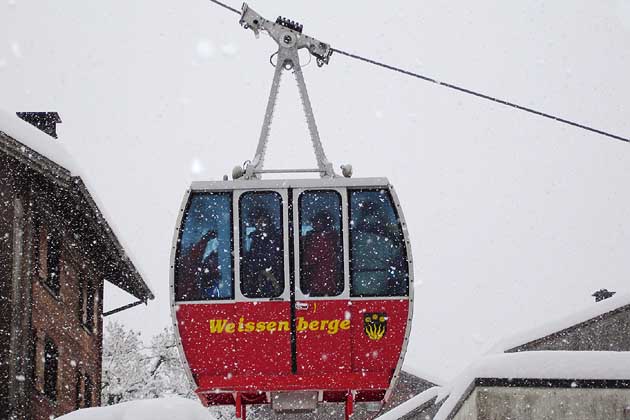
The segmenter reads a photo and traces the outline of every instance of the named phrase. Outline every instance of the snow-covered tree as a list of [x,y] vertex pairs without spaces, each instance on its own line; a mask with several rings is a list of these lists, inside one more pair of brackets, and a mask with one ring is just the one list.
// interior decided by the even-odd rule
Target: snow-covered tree
[[[113,322],[105,325],[103,352],[102,400],[104,405],[110,405],[128,401],[155,398],[172,395],[178,395],[186,398],[197,399],[190,385],[178,353],[175,336],[171,328],[166,328],[152,338],[148,344],[143,341],[140,333],[126,328],[121,323]],[[227,407],[214,407],[210,409],[214,417],[219,420],[234,420],[234,406]]]
[[154,336],[148,345],[143,342],[139,332],[127,329],[122,324],[116,322],[106,324],[104,338],[103,357],[102,398],[104,404],[109,405],[126,401],[159,397],[169,395],[177,395],[189,398],[194,396],[178,355],[174,334],[171,329],[166,329]]

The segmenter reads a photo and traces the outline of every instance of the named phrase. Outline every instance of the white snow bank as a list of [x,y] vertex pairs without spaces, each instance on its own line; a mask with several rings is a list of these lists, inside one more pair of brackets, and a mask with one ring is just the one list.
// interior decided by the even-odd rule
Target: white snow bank
[[448,393],[448,397],[433,420],[444,420],[462,397],[472,382],[477,378],[530,379],[534,378],[541,379],[630,380],[630,352],[571,351],[526,351],[528,352],[497,354],[491,355],[482,358],[467,369],[438,395],[438,400],[443,399]]
[[503,352],[574,326],[606,313],[630,304],[630,294],[619,294],[599,302],[593,302],[581,310],[573,313],[569,316],[552,321],[523,332],[516,334],[498,342],[492,348],[488,353],[496,353]]
[[200,402],[179,397],[169,397],[165,398],[133,401],[105,407],[98,407],[82,409],[60,417],[59,420],[172,420],[176,419],[197,420],[217,420]]
[[418,407],[426,403],[438,395],[440,387],[432,387],[408,400],[382,415],[376,418],[376,420],[396,420],[409,413]]

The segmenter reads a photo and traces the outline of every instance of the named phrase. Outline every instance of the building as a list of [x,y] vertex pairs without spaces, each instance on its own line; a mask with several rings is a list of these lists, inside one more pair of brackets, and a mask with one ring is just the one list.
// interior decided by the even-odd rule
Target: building
[[597,302],[570,316],[503,340],[486,356],[477,361],[448,386],[444,388],[430,405],[417,405],[406,412],[404,419],[464,420],[503,419],[511,418],[520,420],[549,419],[566,420],[580,418],[592,420],[630,420],[630,294],[611,297],[613,293],[604,293],[609,299],[600,299],[601,293],[596,293]]
[[[153,298],[153,294],[129,258],[85,183],[80,171],[59,141],[37,129],[34,121],[24,122],[15,115],[0,112],[0,419],[50,419],[81,407],[100,405],[103,301],[103,289],[105,280],[119,287],[143,302]],[[51,122],[59,119],[56,114],[43,125],[49,131]]]

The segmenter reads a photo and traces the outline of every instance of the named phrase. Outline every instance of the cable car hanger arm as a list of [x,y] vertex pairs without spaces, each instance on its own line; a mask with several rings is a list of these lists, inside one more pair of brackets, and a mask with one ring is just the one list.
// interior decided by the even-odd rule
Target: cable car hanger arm
[[[331,52],[335,52],[353,59],[377,66],[435,84],[467,94],[491,101],[509,107],[536,115],[591,132],[614,139],[630,143],[630,138],[622,136],[579,123],[568,119],[563,118],[527,107],[505,100],[452,84],[440,81],[436,79],[407,70],[388,64],[335,48],[331,48]],[[235,13],[240,14],[238,10],[224,4],[217,0],[209,0]]]
[[319,172],[321,177],[336,177],[334,171],[324,152],[321,142],[300,64],[298,50],[306,49],[317,59],[317,63],[320,67],[328,63],[332,51],[329,45],[302,33],[302,25],[293,21],[279,17],[276,22],[271,22],[260,15],[244,3],[239,23],[246,29],[251,29],[258,38],[261,31],[266,31],[278,45],[277,58],[274,75],[256,152],[254,159],[242,170],[237,167],[232,175],[243,175],[247,179],[254,179],[263,173],[277,173],[281,170],[268,171],[263,169],[273,115],[279,89],[282,72],[292,70],[296,80],[302,104],[318,167],[317,170],[310,169],[302,170],[288,170],[292,172]]

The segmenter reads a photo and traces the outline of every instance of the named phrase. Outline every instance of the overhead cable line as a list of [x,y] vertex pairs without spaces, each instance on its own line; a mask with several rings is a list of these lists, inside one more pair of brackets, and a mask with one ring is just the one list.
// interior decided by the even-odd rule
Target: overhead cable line
[[[623,137],[606,131],[601,130],[573,121],[527,107],[502,99],[459,86],[449,83],[440,81],[436,79],[378,61],[341,50],[332,47],[331,50],[345,56],[409,76],[428,82],[467,94],[471,95],[519,110],[543,117],[565,124],[614,139],[630,143],[630,138]],[[240,15],[240,11],[229,6],[217,0],[209,0],[225,8]]]
[[240,15],[241,13],[242,12],[237,9],[233,8],[217,0],[209,0],[212,2],[222,7],[235,13]]
[[468,94],[513,108],[557,121],[566,124],[599,134],[608,137],[626,142],[630,142],[630,138],[626,138],[604,131],[575,122],[533,109],[504,100],[452,84],[444,82],[416,73],[354,54],[349,53],[338,49],[332,48],[333,51],[346,56],[410,76],[448,88],[464,93]]

